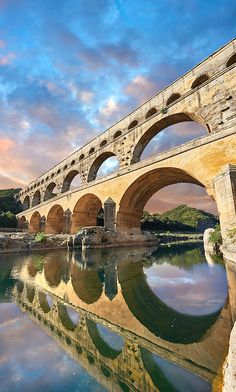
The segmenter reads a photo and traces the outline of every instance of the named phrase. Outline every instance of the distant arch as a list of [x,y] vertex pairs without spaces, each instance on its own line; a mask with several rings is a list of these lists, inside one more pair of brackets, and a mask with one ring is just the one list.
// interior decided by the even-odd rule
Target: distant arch
[[26,218],[25,216],[21,216],[19,220],[18,221],[18,225],[19,229],[25,229],[26,224],[27,220],[26,222]]
[[38,292],[39,303],[41,308],[42,309],[44,313],[48,313],[51,309],[51,307],[48,300],[48,295],[47,295],[43,292]]
[[61,192],[63,193],[69,190],[72,182],[77,175],[79,175],[79,171],[77,170],[73,170],[69,172],[66,176],[63,182],[62,188]]
[[40,214],[38,211],[35,211],[32,216],[30,220],[29,227],[29,232],[31,233],[35,233],[39,232],[40,222],[41,215]]
[[208,132],[210,131],[209,126],[206,125],[202,117],[193,113],[179,112],[181,113],[176,113],[165,117],[158,121],[154,124],[141,136],[134,149],[133,156],[131,162],[131,164],[139,162],[143,151],[147,145],[156,135],[169,126],[184,122],[194,121],[202,125],[206,128]]
[[95,148],[93,146],[89,151],[89,155],[95,152]]
[[28,195],[24,198],[23,203],[23,210],[29,209],[30,207],[30,198]]
[[226,64],[226,67],[230,67],[232,65],[236,63],[236,53],[234,53],[228,60]]
[[90,168],[88,174],[87,180],[88,182],[92,181],[96,179],[97,173],[100,167],[107,159],[111,157],[116,156],[115,153],[108,151],[101,154],[95,159]]
[[45,191],[44,200],[45,201],[46,201],[57,195],[58,194],[53,192],[56,188],[57,187],[55,182],[51,182],[47,187]]
[[166,103],[167,107],[169,105],[175,101],[180,98],[180,94],[178,93],[174,93],[167,99]]
[[74,331],[77,326],[78,323],[74,322],[71,318],[68,312],[68,308],[69,309],[65,304],[58,303],[58,313],[62,324],[66,329],[70,331]]
[[101,201],[96,195],[92,194],[86,194],[79,199],[74,208],[72,216],[72,222],[71,233],[76,233],[81,227],[96,226],[97,224],[97,217],[99,212],[102,207],[102,203]]
[[59,205],[54,205],[50,210],[47,216],[46,222],[46,226],[45,231],[47,234],[59,234],[63,232],[64,220],[64,213],[63,208]]
[[103,140],[100,145],[100,147],[104,147],[107,143],[107,140]]
[[146,119],[152,116],[157,113],[157,109],[154,107],[152,108],[147,112],[145,117]]
[[36,205],[40,204],[41,200],[41,195],[39,190],[37,190],[34,194],[32,202],[32,206],[36,206]]
[[79,161],[83,160],[85,156],[84,154],[81,154],[79,158]]
[[191,86],[191,89],[195,89],[197,87],[201,85],[208,80],[209,80],[209,76],[207,74],[203,74],[199,76],[198,76],[193,82]]

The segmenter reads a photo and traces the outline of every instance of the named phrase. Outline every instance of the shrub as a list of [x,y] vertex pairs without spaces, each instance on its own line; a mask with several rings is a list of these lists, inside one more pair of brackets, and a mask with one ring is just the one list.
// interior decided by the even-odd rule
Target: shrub
[[214,244],[221,245],[222,243],[222,238],[221,233],[220,226],[218,223],[215,227],[215,228],[214,232],[211,233],[209,237],[209,241]]
[[46,241],[46,237],[47,238],[45,233],[43,232],[39,232],[35,237],[34,241],[37,242],[42,242]]

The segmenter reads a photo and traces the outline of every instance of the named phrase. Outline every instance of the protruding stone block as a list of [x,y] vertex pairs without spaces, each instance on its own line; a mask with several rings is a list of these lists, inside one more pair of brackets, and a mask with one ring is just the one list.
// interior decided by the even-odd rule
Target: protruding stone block
[[111,230],[115,228],[116,212],[116,204],[113,199],[109,197],[104,203],[104,225],[105,229],[111,229]]

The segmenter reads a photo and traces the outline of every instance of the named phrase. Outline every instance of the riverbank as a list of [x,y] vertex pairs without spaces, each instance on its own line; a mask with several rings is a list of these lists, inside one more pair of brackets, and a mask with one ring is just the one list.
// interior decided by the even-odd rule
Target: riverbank
[[20,232],[8,232],[0,233],[0,254],[7,253],[15,253],[39,251],[44,250],[65,249],[88,248],[106,248],[124,246],[161,246],[175,244],[183,244],[187,242],[202,242],[202,235],[196,234],[166,233],[157,233],[153,234],[149,232],[143,232],[140,234],[135,234],[121,233],[114,231],[105,230],[104,228],[96,227],[82,229],[77,235],[63,234],[50,234],[37,237],[36,234],[32,234]]

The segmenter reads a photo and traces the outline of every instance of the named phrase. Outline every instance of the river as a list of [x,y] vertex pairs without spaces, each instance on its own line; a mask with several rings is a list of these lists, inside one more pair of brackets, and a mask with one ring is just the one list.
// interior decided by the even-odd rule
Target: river
[[201,245],[188,244],[161,248],[115,248],[68,252],[56,251],[0,255],[0,391],[46,391],[65,392],[131,391],[196,392],[215,391],[220,384],[223,364],[227,354],[229,337],[235,315],[235,270],[218,256],[205,254]]

